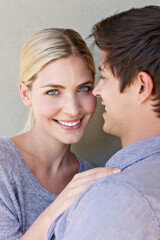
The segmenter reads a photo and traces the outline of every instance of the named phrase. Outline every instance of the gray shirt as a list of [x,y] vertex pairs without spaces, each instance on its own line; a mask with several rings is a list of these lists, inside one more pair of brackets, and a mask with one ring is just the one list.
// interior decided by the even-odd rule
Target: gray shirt
[[[40,185],[30,171],[25,162],[23,158],[15,144],[10,139],[6,137],[2,137],[0,140],[0,240],[16,240],[20,238],[32,224],[39,215],[55,200],[57,196],[49,192]],[[77,157],[80,167],[79,172],[80,172],[93,168],[90,164],[81,159]]]
[[123,172],[102,178],[96,181],[85,191],[81,195],[73,204],[69,209],[62,214],[55,220],[50,228],[46,238],[46,240],[160,240],[160,136],[146,139],[132,144],[124,148],[118,152],[107,162],[106,167],[120,168]]

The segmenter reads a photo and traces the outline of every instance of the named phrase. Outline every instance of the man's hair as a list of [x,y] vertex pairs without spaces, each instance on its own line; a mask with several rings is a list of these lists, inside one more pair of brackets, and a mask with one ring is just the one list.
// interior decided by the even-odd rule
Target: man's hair
[[121,92],[134,81],[134,77],[141,71],[148,73],[151,77],[153,81],[153,91],[152,93],[155,101],[153,105],[154,106],[154,110],[160,117],[160,6],[147,6],[142,8],[133,8],[129,10],[112,16],[107,18],[96,24],[93,28],[91,36],[94,36],[96,45],[102,50],[106,51],[106,58],[105,63],[110,67],[112,72],[120,81],[120,92]]

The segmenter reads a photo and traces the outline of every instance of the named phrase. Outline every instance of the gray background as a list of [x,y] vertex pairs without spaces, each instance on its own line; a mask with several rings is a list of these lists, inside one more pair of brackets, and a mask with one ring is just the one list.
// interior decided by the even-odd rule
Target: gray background
[[[160,0],[89,0],[0,0],[0,110],[1,114],[0,121],[0,136],[6,136],[10,137],[18,134],[24,127],[28,111],[21,101],[18,89],[19,79],[19,60],[20,50],[23,44],[31,34],[42,29],[52,27],[57,27],[72,28],[77,31],[85,38],[89,35],[94,24],[106,17],[118,12],[134,7],[140,7],[148,5],[160,5]],[[103,124],[102,113],[103,110],[98,100],[98,105],[96,113],[82,140],[78,143],[73,145],[72,148],[75,153],[89,161],[96,166],[103,166],[110,156],[112,156],[117,150],[121,148],[120,140],[103,132],[102,129]],[[96,48],[93,53],[97,68],[98,66],[100,57],[100,53]],[[91,46],[91,41],[87,39],[87,44]],[[96,81],[99,77],[99,74],[97,70]]]

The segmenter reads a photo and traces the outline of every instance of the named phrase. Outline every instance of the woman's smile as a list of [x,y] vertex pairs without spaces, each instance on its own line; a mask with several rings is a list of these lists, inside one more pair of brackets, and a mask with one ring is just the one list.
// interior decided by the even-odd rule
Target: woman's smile
[[71,120],[53,120],[56,122],[63,128],[66,130],[72,130],[80,128],[81,124],[83,118],[79,119]]

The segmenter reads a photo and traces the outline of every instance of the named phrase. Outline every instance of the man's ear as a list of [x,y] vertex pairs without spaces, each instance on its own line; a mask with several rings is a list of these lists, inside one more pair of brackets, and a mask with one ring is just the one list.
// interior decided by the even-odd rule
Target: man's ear
[[26,107],[30,107],[32,105],[31,100],[31,92],[30,91],[24,82],[21,81],[19,85],[19,89],[21,98],[23,102]]
[[138,73],[138,77],[136,78],[138,78],[139,86],[139,96],[141,103],[145,102],[152,94],[153,88],[153,81],[151,77],[148,73],[142,71]]

